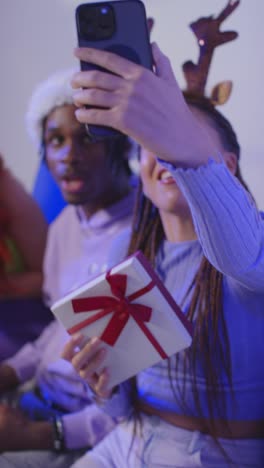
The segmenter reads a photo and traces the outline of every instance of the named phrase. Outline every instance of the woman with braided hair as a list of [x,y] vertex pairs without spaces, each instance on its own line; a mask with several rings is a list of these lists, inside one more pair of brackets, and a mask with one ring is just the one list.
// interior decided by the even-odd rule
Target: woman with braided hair
[[[64,357],[70,360],[80,375],[88,384],[98,402],[109,415],[125,419],[94,449],[74,464],[74,468],[92,467],[161,467],[264,467],[264,372],[260,357],[263,352],[264,320],[263,314],[264,294],[264,220],[242,179],[239,167],[240,148],[235,134],[230,124],[204,95],[188,92],[184,95],[179,88],[168,60],[154,43],[153,50],[155,74],[110,53],[91,49],[77,49],[76,54],[79,59],[94,63],[113,72],[110,76],[101,71],[75,74],[71,83],[79,90],[75,93],[76,115],[80,121],[89,124],[110,125],[135,139],[141,147],[140,156],[140,172],[141,180],[132,228],[117,239],[113,246],[109,267],[140,249],[152,263],[161,279],[194,326],[193,343],[189,349],[140,372],[137,376],[113,389],[109,387],[109,371],[103,365],[107,351],[98,338],[94,338],[82,347],[82,336],[78,335],[65,347]],[[86,109],[84,105],[93,106],[97,109]]]
[[[82,338],[78,336],[65,350],[65,354],[96,394],[104,399],[105,410],[117,417],[130,415],[133,408],[140,417],[140,430],[135,432],[134,417],[117,428],[92,452],[77,463],[75,467],[164,466],[184,467],[195,466],[217,467],[228,466],[263,466],[264,456],[264,371],[259,357],[263,350],[264,323],[263,312],[264,288],[264,225],[263,220],[241,178],[238,162],[239,156],[239,145],[231,126],[206,98],[185,95],[187,107],[166,59],[154,45],[153,50],[159,76],[144,71],[133,92],[140,93],[140,87],[144,87],[144,94],[159,89],[159,98],[150,100],[156,108],[148,113],[146,103],[141,109],[142,94],[136,96],[125,121],[129,123],[125,130],[141,144],[140,171],[142,183],[135,212],[132,234],[119,239],[113,251],[111,264],[140,249],[151,260],[162,280],[194,325],[194,339],[190,349],[139,373],[135,379],[122,385],[112,393],[107,384],[109,376],[106,369],[99,373],[106,352],[98,339],[92,340],[77,355],[73,351]],[[93,55],[93,51],[81,50],[77,55],[105,66],[108,54]],[[131,74],[139,71],[119,57],[112,57],[120,75],[126,66]],[[74,77],[73,85],[89,88],[88,78],[79,74]],[[95,118],[85,109],[78,109],[77,116],[83,121],[94,122]],[[135,112],[136,103],[144,114],[144,123]],[[82,90],[75,96],[80,104]],[[157,161],[156,154],[163,159]]]

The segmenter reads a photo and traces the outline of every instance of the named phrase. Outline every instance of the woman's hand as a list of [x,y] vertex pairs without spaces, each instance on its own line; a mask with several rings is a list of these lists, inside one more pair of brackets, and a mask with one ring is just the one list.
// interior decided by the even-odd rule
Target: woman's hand
[[[214,144],[202,128],[186,104],[173,72],[169,59],[163,55],[156,44],[153,44],[153,52],[156,74],[151,71],[109,52],[83,48],[76,49],[75,55],[81,60],[98,65],[112,72],[111,74],[96,70],[79,72],[72,78],[72,86],[77,89],[74,100],[77,107],[76,116],[79,121],[83,123],[110,126],[128,135],[144,147],[159,157],[182,166],[197,166],[204,163],[216,153]],[[85,108],[86,104],[93,108]]]
[[86,344],[82,345],[84,338],[82,335],[75,335],[65,346],[62,355],[63,358],[71,362],[73,366],[83,380],[85,380],[98,397],[105,398],[109,398],[113,390],[108,388],[109,376],[108,370],[103,365],[106,356],[107,350],[102,346],[102,342],[97,338],[90,339]]

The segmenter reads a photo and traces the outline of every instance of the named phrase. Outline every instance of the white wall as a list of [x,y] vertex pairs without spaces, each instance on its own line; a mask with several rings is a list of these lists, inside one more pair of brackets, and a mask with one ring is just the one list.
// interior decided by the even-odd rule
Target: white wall
[[[81,1],[71,0],[0,0],[0,55],[1,59],[0,120],[0,149],[4,154],[9,166],[30,190],[34,178],[37,165],[37,156],[25,131],[24,116],[32,89],[40,81],[56,70],[74,65],[75,61],[72,54],[72,50],[76,43],[74,16],[74,8]],[[264,172],[263,140],[264,128],[262,116],[264,99],[263,75],[264,77],[263,53],[264,31],[262,25],[264,14],[264,2],[257,0],[243,0],[238,8],[223,25],[223,29],[236,29],[240,36],[236,41],[220,47],[216,51],[208,82],[207,92],[218,82],[225,79],[234,80],[234,90],[228,103],[220,109],[232,122],[238,134],[242,149],[242,166],[243,172],[261,208],[264,209],[264,185],[262,181]],[[188,59],[197,60],[198,48],[188,24],[199,17],[217,13],[226,5],[226,0],[144,0],[147,12],[155,17],[156,23],[152,37],[170,57],[180,84],[184,86],[181,64]]]

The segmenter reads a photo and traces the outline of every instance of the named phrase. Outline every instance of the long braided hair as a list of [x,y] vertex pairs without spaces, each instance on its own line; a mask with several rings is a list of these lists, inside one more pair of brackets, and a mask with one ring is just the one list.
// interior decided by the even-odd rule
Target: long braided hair
[[[199,365],[202,365],[206,383],[206,391],[209,419],[208,425],[204,428],[217,443],[217,432],[215,424],[215,414],[223,422],[225,422],[225,402],[217,390],[221,382],[220,376],[224,373],[230,387],[230,391],[233,395],[231,358],[230,357],[230,344],[222,304],[222,291],[223,275],[213,267],[207,259],[203,257],[194,279],[186,295],[191,294],[190,305],[187,312],[187,317],[191,322],[195,323],[194,330],[193,342],[190,348],[184,352],[183,367],[184,383],[187,376],[187,366],[192,378],[192,390],[197,414],[202,418],[204,417],[202,410],[196,378],[197,373],[198,353],[199,355]],[[155,267],[155,261],[158,250],[165,236],[159,213],[150,200],[145,197],[142,190],[142,183],[139,187],[132,226],[132,232],[128,251],[129,255],[140,249]],[[239,160],[240,149],[235,132],[228,121],[212,104],[207,98],[189,94],[185,94],[186,102],[204,113],[209,119],[210,123],[217,131],[224,149],[234,153]],[[135,416],[139,418],[136,378],[131,378],[131,396]],[[244,187],[249,190],[242,178],[240,170],[238,165],[235,175]],[[168,374],[175,397],[179,399],[173,387],[171,373],[171,363],[168,359]],[[183,390],[181,401],[182,409],[187,408],[184,399],[185,395]],[[176,354],[176,375],[179,368],[179,359]]]

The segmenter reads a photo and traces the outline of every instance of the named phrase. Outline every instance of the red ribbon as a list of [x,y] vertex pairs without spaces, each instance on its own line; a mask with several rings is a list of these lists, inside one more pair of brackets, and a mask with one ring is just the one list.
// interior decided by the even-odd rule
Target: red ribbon
[[132,303],[132,301],[142,296],[153,288],[156,284],[152,280],[148,285],[128,296],[125,295],[127,283],[127,275],[122,275],[118,274],[112,275],[107,272],[106,279],[110,286],[112,294],[116,297],[102,296],[75,299],[71,300],[74,313],[91,312],[98,309],[103,309],[91,317],[84,320],[78,324],[68,329],[69,334],[73,334],[77,332],[112,312],[113,314],[108,324],[100,337],[101,340],[112,346],[114,345],[128,321],[130,316],[133,318],[159,354],[164,359],[168,357],[166,353],[152,334],[145,324],[145,322],[149,322],[151,318],[152,309],[146,305]]

